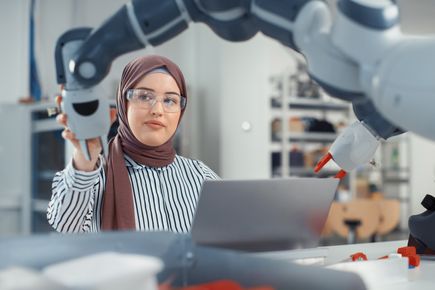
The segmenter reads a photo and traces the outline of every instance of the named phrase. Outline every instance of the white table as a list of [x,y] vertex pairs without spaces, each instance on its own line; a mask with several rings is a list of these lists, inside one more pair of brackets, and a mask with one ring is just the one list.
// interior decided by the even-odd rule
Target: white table
[[[407,245],[407,240],[400,241],[384,242],[359,244],[322,247],[322,249],[327,249],[328,254],[325,263],[328,264],[332,264],[337,263],[349,257],[349,255],[358,252],[362,252],[366,254],[369,260],[378,258],[397,251],[397,248],[402,247]],[[391,289],[398,290],[410,289],[415,290],[435,289],[435,261],[422,260],[419,267],[408,270],[408,282],[400,282],[387,285],[383,284],[382,287],[370,288],[371,289],[380,289],[387,290]]]
[[[327,266],[342,262],[352,254],[358,252],[362,252],[366,254],[369,260],[376,260],[380,257],[397,252],[397,249],[407,245],[407,239],[401,241],[397,241],[344,245],[321,247],[310,249],[292,251],[272,252],[261,254],[266,257],[284,260],[294,260],[300,257],[310,258],[318,256],[325,256],[324,265]],[[427,260],[422,260],[419,267],[407,270],[408,277],[399,282],[394,283],[387,280],[389,276],[380,274],[380,280],[379,284],[369,288],[371,290],[402,290],[406,289],[419,290],[435,290],[435,260],[431,261]]]

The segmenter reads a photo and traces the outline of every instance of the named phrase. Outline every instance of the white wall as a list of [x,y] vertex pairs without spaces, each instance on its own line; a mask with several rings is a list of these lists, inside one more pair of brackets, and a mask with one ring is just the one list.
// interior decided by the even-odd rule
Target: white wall
[[27,95],[27,90],[28,78],[27,67],[28,63],[27,59],[28,33],[27,35],[28,17],[27,17],[29,8],[28,1],[18,1],[0,0],[0,77],[0,101],[15,101],[19,97]]
[[435,34],[435,20],[433,16],[435,12],[435,1],[431,0],[416,0],[412,1],[408,0],[399,0],[400,15],[402,30],[406,33],[431,34]]
[[[221,46],[222,54],[225,61],[220,71],[221,77],[221,94],[222,102],[220,107],[221,111],[221,153],[220,158],[223,177],[228,178],[269,178],[271,174],[271,153],[270,135],[271,113],[270,108],[271,86],[269,80],[272,75],[280,74],[289,68],[295,65],[284,47],[275,41],[258,33],[253,39],[243,43],[236,43],[224,42]],[[250,130],[242,129],[242,123],[250,123]]]

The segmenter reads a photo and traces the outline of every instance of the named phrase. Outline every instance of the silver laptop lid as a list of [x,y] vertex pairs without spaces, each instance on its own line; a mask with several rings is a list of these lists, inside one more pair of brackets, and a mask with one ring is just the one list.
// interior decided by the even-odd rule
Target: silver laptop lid
[[227,180],[205,181],[203,185],[191,231],[193,239],[197,244],[251,251],[260,251],[281,250],[316,246],[328,214],[338,183],[338,179],[298,178],[291,178],[287,179],[247,180]]

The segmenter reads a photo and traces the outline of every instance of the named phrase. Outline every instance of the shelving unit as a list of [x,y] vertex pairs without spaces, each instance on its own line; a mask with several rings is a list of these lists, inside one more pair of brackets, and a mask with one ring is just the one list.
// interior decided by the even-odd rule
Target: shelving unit
[[411,214],[411,202],[410,197],[412,193],[411,182],[410,166],[411,146],[408,133],[391,138],[386,142],[381,145],[381,160],[382,166],[381,170],[382,182],[382,189],[386,198],[393,198],[399,200],[401,205],[401,215],[400,228],[403,230],[407,230],[408,226],[408,219]]
[[[333,176],[338,172],[339,168],[335,166],[322,169],[319,175],[313,172],[313,167],[317,160],[310,166],[300,164],[302,157],[298,157],[299,164],[294,166],[289,155],[291,150],[296,146],[304,152],[306,148],[321,146],[329,147],[337,137],[340,132],[336,129],[337,133],[297,132],[290,130],[288,119],[304,115],[325,119],[335,118],[332,123],[336,122],[340,115],[348,121],[341,125],[346,126],[355,120],[350,104],[330,97],[325,94],[318,88],[310,90],[320,93],[315,98],[311,96],[295,97],[295,93],[299,91],[295,86],[294,75],[288,71],[277,77],[272,78],[272,97],[270,101],[271,122],[278,122],[279,126],[275,125],[272,129],[276,134],[270,137],[271,177],[302,176],[300,177]],[[400,230],[406,230],[408,219],[411,213],[411,204],[410,197],[412,192],[411,185],[410,163],[411,151],[409,138],[406,133],[392,138],[382,143],[374,158],[377,164],[375,166],[368,164],[362,165],[348,174],[341,183],[350,194],[349,198],[369,198],[373,187],[377,188],[384,198],[391,198],[399,200],[401,204],[401,211]],[[361,184],[362,180],[365,191],[361,192]]]
[[41,103],[39,104],[3,104],[0,108],[0,112],[7,122],[0,125],[0,133],[3,139],[1,143],[0,160],[2,183],[0,190],[1,201],[9,200],[8,206],[0,206],[0,217],[8,222],[0,223],[1,233],[5,235],[22,234],[28,234],[34,232],[42,232],[52,230],[46,220],[46,210],[51,193],[51,183],[55,172],[64,168],[65,164],[65,144],[61,134],[63,127],[56,122],[54,117],[47,117],[47,107],[53,107],[54,103]]
[[[292,164],[289,155],[291,150],[296,146],[302,148],[302,154],[304,153],[304,149],[329,146],[338,136],[337,128],[334,132],[322,132],[292,131],[289,124],[290,118],[303,116],[310,117],[316,117],[319,119],[329,119],[333,113],[335,115],[335,119],[340,118],[349,120],[351,109],[349,103],[341,102],[334,99],[331,99],[318,89],[314,90],[321,93],[317,96],[296,97],[292,94],[295,90],[291,88],[289,81],[291,76],[285,73],[281,76],[275,77],[271,80],[275,89],[272,93],[273,95],[270,102],[271,122],[275,122],[272,132],[270,145],[271,159],[272,177],[299,176],[316,176],[313,171],[313,165],[302,164]],[[326,176],[335,175],[339,169],[329,167],[321,171],[320,176]],[[299,156],[299,161],[306,157]],[[282,166],[287,163],[289,166]]]

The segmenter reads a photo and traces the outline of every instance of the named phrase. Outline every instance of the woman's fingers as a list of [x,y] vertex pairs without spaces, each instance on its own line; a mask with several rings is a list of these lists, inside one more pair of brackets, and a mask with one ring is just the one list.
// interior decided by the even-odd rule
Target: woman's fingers
[[67,118],[66,114],[60,113],[62,114],[58,114],[56,117],[56,120],[59,124],[65,126],[63,127],[67,127]]
[[62,133],[62,137],[71,141],[79,141],[76,138],[75,134],[68,128],[65,128]]
[[66,128],[62,131],[62,137],[66,140],[70,141],[73,146],[78,150],[80,150],[80,144],[79,140],[77,140],[75,135],[70,129]]
[[60,106],[62,101],[62,96],[61,95],[57,95],[55,98],[55,101],[58,106]]

